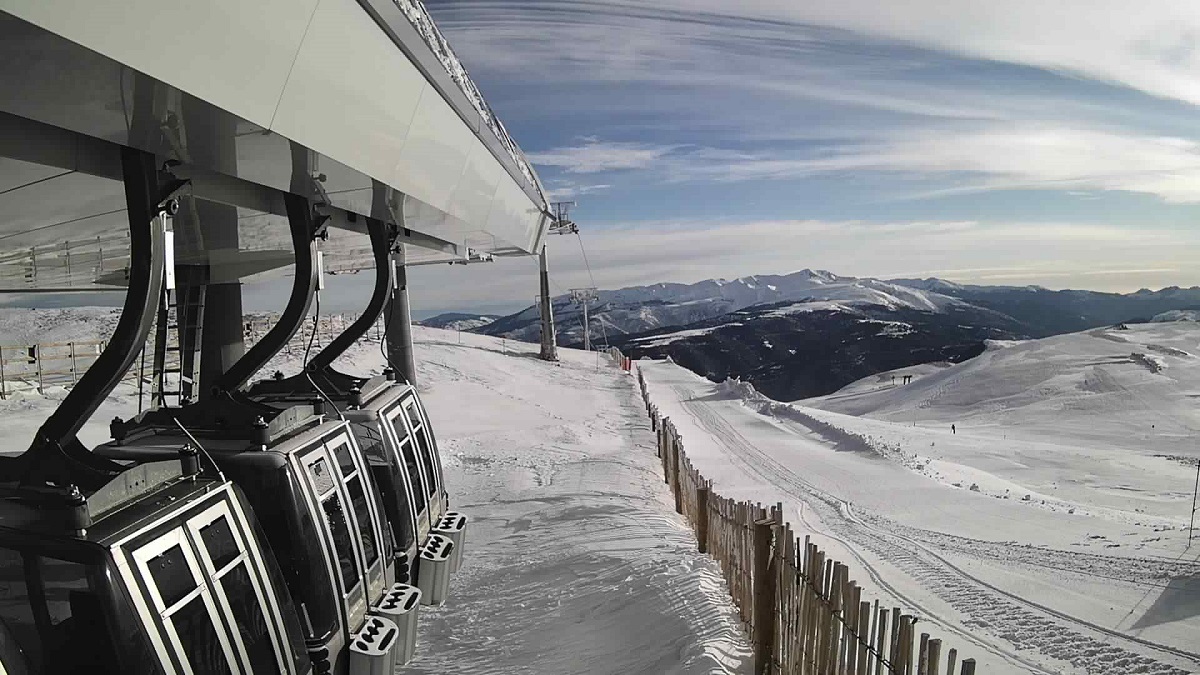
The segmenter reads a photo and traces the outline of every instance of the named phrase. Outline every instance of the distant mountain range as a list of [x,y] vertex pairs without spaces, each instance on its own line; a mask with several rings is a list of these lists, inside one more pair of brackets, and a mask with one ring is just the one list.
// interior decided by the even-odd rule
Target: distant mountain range
[[[982,352],[985,340],[1035,338],[1124,322],[1146,321],[1165,312],[1200,307],[1200,288],[1172,288],[1123,294],[1027,287],[962,285],[935,278],[882,280],[850,277],[806,269],[789,275],[759,275],[732,280],[716,279],[690,284],[658,284],[601,292],[589,309],[593,342],[617,346],[633,357],[670,358],[700,374],[718,380],[731,376],[741,377],[772,398],[788,400],[826,394],[872,373],[936,361],[960,361]],[[533,342],[540,338],[540,321],[536,306],[467,330]],[[573,346],[582,343],[582,312],[565,295],[552,298],[560,345]]]
[[495,315],[485,315],[453,312],[440,314],[415,322],[419,325],[450,330],[475,331],[494,322],[499,317]]
[[1183,288],[1172,286],[1156,291],[1143,289],[1127,294],[1108,293],[1082,290],[1066,290],[1054,291],[1035,286],[1024,287],[961,285],[934,278],[921,280],[897,279],[890,283],[931,291],[1004,313],[1025,323],[1033,338],[1078,331],[1119,322],[1136,323],[1147,322],[1157,315],[1168,311],[1193,308],[1200,304],[1200,287]]

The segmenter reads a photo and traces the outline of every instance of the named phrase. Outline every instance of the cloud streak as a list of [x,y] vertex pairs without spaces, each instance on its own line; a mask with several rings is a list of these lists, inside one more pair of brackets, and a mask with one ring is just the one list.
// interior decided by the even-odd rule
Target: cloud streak
[[[599,284],[606,287],[820,267],[847,274],[912,276],[952,269],[950,279],[1126,289],[1192,282],[1200,237],[1170,226],[1187,220],[1187,205],[1200,203],[1200,134],[1194,125],[1200,100],[1200,15],[1193,0],[1163,0],[1132,7],[1124,0],[1017,0],[784,2],[780,0],[662,0],[651,5],[630,0],[448,0],[429,7],[539,170],[556,199],[586,196],[577,212]],[[531,263],[513,261],[468,269],[420,270],[429,281],[426,306],[463,306],[460,294],[493,302],[529,297]],[[564,288],[588,284],[574,241],[550,241],[553,273]]]
[[[790,60],[813,55],[813,45],[834,40],[896,44],[968,58],[1021,65],[1116,84],[1163,97],[1200,105],[1200,14],[1191,0],[1160,0],[1132,9],[1126,0],[1062,0],[1051,4],[1038,0],[1011,0],[1001,3],[985,0],[910,0],[901,4],[872,0],[843,0],[839,2],[781,2],[777,0],[661,0],[652,9],[629,0],[551,1],[534,4],[487,1],[435,4],[438,15],[453,32],[484,31],[494,36],[491,45],[514,34],[523,38],[526,55],[546,56],[549,50],[570,64],[590,64],[613,77],[628,77],[646,66],[683,62],[719,34],[724,41],[739,38],[762,43],[755,56],[782,56]],[[556,49],[552,42],[537,39],[549,31],[554,38],[571,38]],[[627,38],[616,46],[605,39],[618,30]],[[890,67],[883,59],[869,64],[879,71]],[[656,31],[638,30],[653,25]]]
[[564,168],[569,173],[594,173],[632,169],[655,170],[664,182],[718,182],[798,179],[814,175],[859,172],[891,172],[927,176],[950,174],[970,177],[970,185],[953,189],[957,192],[1015,189],[1116,190],[1154,195],[1169,203],[1200,203],[1200,142],[1180,138],[1147,136],[1108,131],[1011,125],[995,125],[974,129],[943,129],[900,133],[885,138],[820,146],[820,150],[802,156],[728,149],[595,142],[534,155],[533,161]]
[[585,174],[607,171],[646,168],[652,167],[675,149],[671,146],[658,146],[635,143],[612,142],[606,143],[592,141],[581,145],[559,148],[527,155],[537,165],[563,168],[566,173]]

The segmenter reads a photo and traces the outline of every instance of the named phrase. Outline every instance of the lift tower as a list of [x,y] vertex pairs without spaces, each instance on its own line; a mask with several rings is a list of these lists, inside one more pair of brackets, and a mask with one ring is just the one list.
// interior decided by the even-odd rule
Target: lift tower
[[[539,303],[541,318],[541,347],[540,358],[549,361],[558,361],[555,329],[554,325],[552,303],[549,287],[547,246],[544,241],[540,254],[540,286]],[[576,202],[556,202],[551,205],[553,210],[551,224],[547,234],[563,234],[578,233],[578,226],[569,219],[569,207],[574,206]]]
[[591,351],[590,328],[588,311],[590,302],[598,299],[598,290],[594,287],[588,288],[570,289],[569,293],[573,302],[582,307],[584,330],[584,351]]

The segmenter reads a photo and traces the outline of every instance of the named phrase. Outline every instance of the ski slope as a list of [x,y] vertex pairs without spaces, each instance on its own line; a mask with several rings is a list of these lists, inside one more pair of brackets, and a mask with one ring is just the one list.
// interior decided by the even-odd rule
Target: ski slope
[[[447,468],[452,504],[472,516],[466,560],[445,608],[422,608],[420,658],[404,672],[438,674],[563,673],[749,673],[749,652],[715,562],[697,553],[694,538],[675,512],[659,473],[654,436],[630,377],[596,355],[560,348],[560,365],[539,361],[535,345],[432,329],[416,329],[420,392],[432,419]],[[379,353],[377,347],[364,353],[369,360]]]
[[[440,444],[452,507],[471,516],[466,556],[444,607],[422,607],[417,657],[404,673],[560,675],[567,673],[749,674],[750,652],[715,562],[697,553],[694,538],[675,510],[660,476],[654,437],[631,378],[597,355],[561,348],[561,365],[537,360],[538,346],[418,326],[415,330],[421,393]],[[22,451],[65,392],[57,388],[44,397],[27,391],[0,402],[0,429],[9,455]],[[115,414],[126,418],[137,412],[137,388],[122,383],[80,433],[85,445],[108,440],[108,422]],[[38,313],[58,336],[92,336],[97,312]],[[384,362],[377,342],[363,340],[336,365],[350,372],[380,372]],[[298,371],[301,358],[280,356],[263,371]],[[21,324],[14,320],[0,326],[14,332]]]
[[[739,383],[714,384],[668,362],[640,362],[657,406],[679,426],[690,458],[726,496],[785,504],[788,519],[846,563],[871,594],[922,614],[923,628],[980,661],[980,673],[1200,673],[1200,541],[1185,551],[1194,469],[1183,463],[1200,452],[1189,444],[1195,419],[1187,395],[1200,389],[1200,369],[1191,364],[1200,349],[1200,328],[1159,323],[1126,331],[1097,331],[995,347],[978,358],[956,366],[924,366],[895,373],[914,375],[912,385],[892,387],[890,373],[869,378],[828,397],[791,405],[770,402]],[[1166,367],[1154,371],[1147,356],[1161,358]]]

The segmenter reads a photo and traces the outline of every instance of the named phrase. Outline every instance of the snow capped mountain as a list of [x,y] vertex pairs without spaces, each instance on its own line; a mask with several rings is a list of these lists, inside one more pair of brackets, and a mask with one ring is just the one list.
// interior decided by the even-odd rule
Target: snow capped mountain
[[499,317],[495,315],[484,315],[452,312],[441,314],[416,322],[418,325],[449,330],[474,331],[492,323]]
[[1156,323],[1185,321],[1190,322],[1196,322],[1200,321],[1200,310],[1172,310],[1155,315],[1150,321]]
[[[827,271],[805,269],[788,275],[753,275],[732,280],[712,279],[690,284],[665,283],[598,292],[598,300],[589,307],[593,335],[612,340],[621,336],[704,321],[749,307],[787,302],[795,303],[794,311],[803,311],[810,303],[835,302],[844,305],[873,305],[893,309],[941,312],[952,306],[965,305],[964,301],[935,292],[868,278],[843,277]],[[498,320],[476,332],[535,342],[540,336],[539,312],[535,306]],[[565,295],[552,298],[560,343],[568,345],[582,343],[582,312]]]
[[[1200,307],[1200,289],[1171,288],[1123,295],[1076,290],[1054,291],[1039,287],[963,285],[935,278],[885,280],[850,277],[806,269],[789,275],[754,275],[731,280],[713,279],[691,284],[663,283],[602,292],[589,308],[592,342],[618,346],[635,357],[669,358],[715,381],[734,376],[745,379],[774,399],[787,400],[827,394],[857,379],[885,370],[939,361],[958,362],[983,352],[988,341],[1024,340],[1147,319],[1168,310]],[[533,342],[540,339],[540,319],[536,306],[499,319],[476,332]],[[559,343],[568,346],[582,343],[582,311],[562,296],[553,299]]]
[[1128,294],[1109,293],[1081,290],[1051,290],[1036,286],[1029,287],[961,285],[934,279],[915,280],[895,279],[889,283],[925,290],[935,289],[938,293],[1002,313],[1024,323],[1030,336],[1043,337],[1125,322],[1140,322],[1167,311],[1200,307],[1200,287],[1184,288],[1174,286],[1155,291],[1144,289]]
[[848,299],[788,302],[752,307],[684,327],[640,335],[618,337],[612,341],[633,358],[670,358],[680,365],[717,382],[733,376],[745,381],[773,399],[787,401],[830,393],[851,382],[874,373],[931,362],[959,362],[982,353],[988,340],[1012,340],[1023,336],[1021,324],[1002,314],[961,302],[947,302],[936,294],[900,297],[870,283],[842,287],[837,294]]

